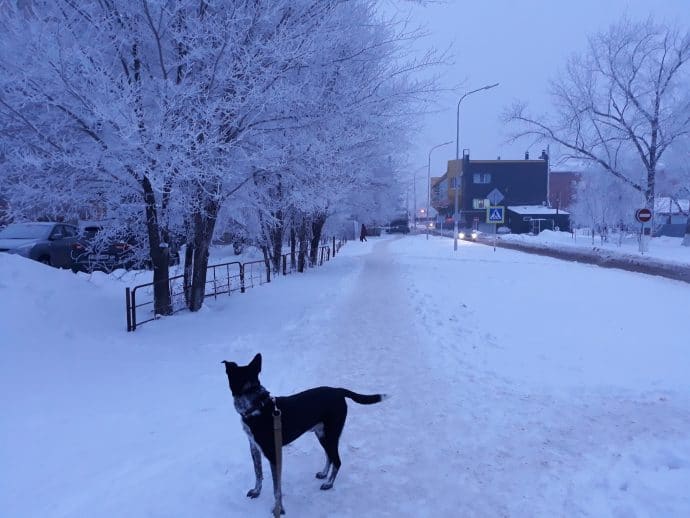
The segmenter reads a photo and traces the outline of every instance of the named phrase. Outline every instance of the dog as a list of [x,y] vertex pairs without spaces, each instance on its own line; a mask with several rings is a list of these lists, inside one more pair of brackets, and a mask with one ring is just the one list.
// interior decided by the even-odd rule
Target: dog
[[286,514],[282,505],[282,493],[276,463],[276,448],[274,440],[273,413],[278,408],[281,414],[282,444],[287,445],[308,431],[314,431],[327,456],[324,469],[316,474],[316,479],[328,479],[320,486],[321,490],[331,489],[341,466],[341,461],[338,450],[339,439],[345,423],[347,412],[346,398],[364,405],[377,403],[387,398],[386,394],[362,395],[342,388],[322,387],[313,388],[290,396],[274,398],[259,382],[262,358],[259,352],[247,366],[240,366],[233,362],[223,361],[236,410],[240,414],[244,429],[248,436],[256,479],[254,488],[248,491],[247,496],[254,499],[260,495],[263,481],[261,451],[269,462],[272,475],[275,502],[274,513]]

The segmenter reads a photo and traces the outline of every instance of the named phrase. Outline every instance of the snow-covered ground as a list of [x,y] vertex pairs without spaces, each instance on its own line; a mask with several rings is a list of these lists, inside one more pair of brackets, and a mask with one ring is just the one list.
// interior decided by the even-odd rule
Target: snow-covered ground
[[73,275],[13,256],[0,255],[0,515],[11,517],[187,517],[268,516],[273,502],[269,479],[258,501],[244,497],[254,480],[247,441],[232,404],[221,360],[249,361],[256,352],[264,353],[263,384],[278,396],[321,384],[394,395],[375,407],[352,404],[341,443],[343,466],[333,491],[321,492],[313,474],[322,467],[322,452],[311,433],[286,448],[283,490],[288,517],[472,516],[689,516],[690,508],[690,348],[687,332],[689,285],[666,279],[584,265],[464,242],[456,253],[447,237],[387,236],[347,244],[338,256],[323,267],[207,303],[198,314],[183,313],[148,324],[128,335],[124,330],[124,287],[128,277]]
[[667,237],[663,236],[651,238],[648,249],[642,255],[639,250],[639,243],[637,234],[626,234],[622,236],[618,234],[611,234],[607,241],[602,241],[599,235],[595,236],[593,241],[591,234],[587,235],[579,231],[574,234],[567,232],[557,232],[546,230],[537,235],[517,234],[500,235],[499,239],[509,241],[546,246],[551,248],[582,249],[596,250],[611,255],[616,255],[639,258],[644,257],[652,258],[657,262],[690,266],[690,247],[680,245],[684,238]]

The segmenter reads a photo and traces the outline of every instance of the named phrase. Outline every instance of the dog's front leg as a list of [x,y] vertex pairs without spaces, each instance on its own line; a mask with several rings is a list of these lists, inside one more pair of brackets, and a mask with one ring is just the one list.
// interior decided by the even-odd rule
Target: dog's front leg
[[277,469],[276,464],[270,461],[270,465],[273,483],[274,495],[275,500],[274,511],[275,516],[275,509],[280,509],[280,514],[285,514],[284,508],[282,504],[282,491],[281,487],[280,474]]
[[247,496],[251,498],[256,498],[261,494],[263,476],[262,471],[262,465],[261,452],[251,437],[249,440],[251,453],[255,474],[255,487],[247,492]]

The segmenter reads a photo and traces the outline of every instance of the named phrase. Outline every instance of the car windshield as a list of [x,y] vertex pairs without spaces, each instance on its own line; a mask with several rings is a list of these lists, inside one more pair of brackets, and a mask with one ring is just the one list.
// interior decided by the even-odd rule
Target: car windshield
[[11,224],[6,228],[0,232],[0,239],[46,239],[53,227],[49,225],[41,224],[24,223],[22,224]]

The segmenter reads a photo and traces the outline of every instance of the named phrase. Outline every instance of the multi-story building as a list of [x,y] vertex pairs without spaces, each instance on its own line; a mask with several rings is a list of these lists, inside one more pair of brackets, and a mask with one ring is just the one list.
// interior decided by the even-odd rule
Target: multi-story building
[[468,150],[464,150],[462,159],[448,161],[447,170],[443,176],[432,178],[431,182],[432,198],[432,205],[442,216],[451,217],[454,213],[455,192],[458,185],[458,209],[461,226],[471,226],[476,217],[482,223],[485,219],[486,209],[489,205],[487,195],[496,188],[504,197],[500,205],[509,206],[541,206],[547,203],[548,179],[548,157],[544,151],[538,159],[530,159],[526,152],[524,160],[471,160]]

